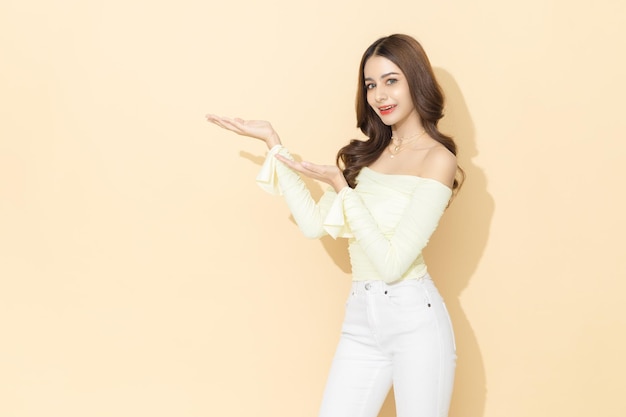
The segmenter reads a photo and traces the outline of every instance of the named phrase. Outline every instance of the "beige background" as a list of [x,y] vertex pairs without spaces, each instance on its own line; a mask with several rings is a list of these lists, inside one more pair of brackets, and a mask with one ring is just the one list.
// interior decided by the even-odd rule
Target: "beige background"
[[[204,122],[204,112],[271,120],[293,152],[316,162],[333,162],[337,148],[356,135],[353,107],[358,61],[364,49],[379,36],[401,31],[415,36],[424,44],[450,102],[442,129],[456,136],[469,180],[446,215],[426,254],[430,269],[449,306],[456,330],[459,360],[451,417],[623,416],[626,337],[623,166],[626,155],[624,105],[625,96],[626,4],[621,0],[574,1],[423,1],[321,0],[305,3],[290,0],[258,1],[1,0],[0,15],[0,415],[4,417],[197,416],[315,416],[337,338],[350,276],[344,241],[304,239],[290,220],[284,201],[264,194],[253,181],[265,151],[260,143],[231,135]],[[395,415],[391,396],[380,416]]]

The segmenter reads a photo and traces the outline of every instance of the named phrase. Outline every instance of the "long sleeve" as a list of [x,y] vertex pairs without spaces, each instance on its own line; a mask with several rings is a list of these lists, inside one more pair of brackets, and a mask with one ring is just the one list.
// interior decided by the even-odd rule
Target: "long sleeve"
[[257,182],[261,188],[274,195],[283,195],[288,206],[298,226],[304,235],[309,238],[317,238],[325,235],[324,221],[338,194],[331,189],[326,191],[318,203],[315,202],[300,175],[276,159],[275,155],[279,153],[289,159],[293,159],[287,149],[280,145],[276,145],[269,152],[260,172],[257,177]]
[[390,175],[379,173],[366,167],[362,169],[357,179],[358,184],[355,189],[346,187],[338,193],[331,189],[326,192],[318,203],[314,201],[300,176],[275,158],[277,153],[292,159],[288,151],[280,145],[271,149],[257,179],[260,187],[273,194],[283,194],[290,210],[303,234],[311,239],[329,233],[333,238],[342,237],[350,238],[350,256],[355,280],[379,279],[390,283],[401,279],[422,277],[427,271],[421,253],[436,228],[452,194],[449,188],[435,180],[407,175]]
[[[357,190],[349,189],[342,195],[343,211],[350,230],[364,255],[376,271],[379,278],[387,282],[392,282],[401,278],[420,256],[423,249],[434,232],[451,196],[451,190],[438,181],[415,177],[416,185],[405,208],[399,215],[399,220],[393,229],[383,231],[380,226],[364,202],[362,197]],[[383,209],[389,211],[389,204]],[[379,201],[385,198],[378,196]]]

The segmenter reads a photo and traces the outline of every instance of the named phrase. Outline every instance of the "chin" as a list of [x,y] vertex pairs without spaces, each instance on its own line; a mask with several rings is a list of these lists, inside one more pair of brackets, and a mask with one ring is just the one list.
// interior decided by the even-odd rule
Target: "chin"
[[383,124],[384,124],[387,126],[393,126],[396,122],[396,121],[390,118],[386,118],[382,117],[379,114],[379,117]]

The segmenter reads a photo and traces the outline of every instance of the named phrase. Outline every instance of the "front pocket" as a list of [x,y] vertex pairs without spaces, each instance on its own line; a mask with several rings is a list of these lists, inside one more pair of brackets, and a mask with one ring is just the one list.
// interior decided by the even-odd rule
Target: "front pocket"
[[421,310],[429,307],[429,299],[425,296],[425,292],[417,282],[416,285],[404,285],[390,288],[386,291],[385,295],[391,305],[403,312],[408,312]]

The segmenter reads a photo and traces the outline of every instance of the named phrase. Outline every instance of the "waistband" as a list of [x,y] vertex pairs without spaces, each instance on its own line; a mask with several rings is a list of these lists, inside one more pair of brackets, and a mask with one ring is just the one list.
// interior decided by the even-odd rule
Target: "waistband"
[[352,281],[351,294],[381,294],[393,289],[397,289],[406,286],[410,286],[418,284],[422,282],[431,281],[431,277],[427,274],[425,276],[413,279],[407,279],[394,283],[389,284],[381,280],[356,281]]

